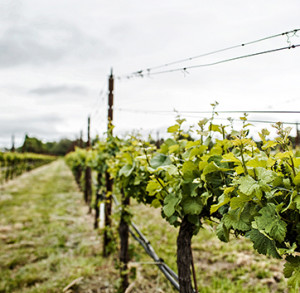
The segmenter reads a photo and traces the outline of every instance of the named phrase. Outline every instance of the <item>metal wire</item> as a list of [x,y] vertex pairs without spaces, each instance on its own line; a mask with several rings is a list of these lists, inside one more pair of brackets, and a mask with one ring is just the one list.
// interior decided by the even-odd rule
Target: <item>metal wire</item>
[[[234,49],[240,47],[244,47],[248,45],[260,42],[277,37],[286,35],[288,39],[287,40],[288,44],[291,49],[293,47],[291,43],[289,34],[292,34],[292,37],[296,35],[296,34],[300,29],[295,29],[290,31],[289,31],[269,36],[252,41],[251,41],[237,45],[232,46],[202,54],[186,58],[181,59],[171,62],[156,66],[150,67],[136,71],[132,72],[133,73],[123,75],[118,77],[119,79],[126,78],[136,77],[138,76],[143,77],[144,75],[149,76],[156,74],[171,72],[173,72],[173,70],[169,71],[164,71],[157,73],[152,73],[151,71],[165,67],[185,62],[194,60],[199,58],[204,57],[218,53],[223,52]],[[175,69],[175,71],[183,70],[185,71],[189,68],[194,68],[192,67],[183,67],[185,68]],[[215,65],[214,63],[210,65]],[[205,65],[203,66],[207,66],[209,65]],[[224,60],[222,63],[225,62]],[[220,63],[215,63],[218,64]]]
[[208,67],[220,64],[238,60],[242,59],[256,56],[266,54],[277,52],[289,49],[293,49],[299,47],[300,45],[300,44],[296,44],[298,45],[295,45],[284,47],[268,50],[254,53],[240,56],[232,58],[222,60],[215,62],[190,66],[185,67],[181,68],[177,68],[173,69],[160,71],[147,74],[150,76],[168,73],[177,72],[181,71],[182,72],[187,72],[187,70],[203,67]]

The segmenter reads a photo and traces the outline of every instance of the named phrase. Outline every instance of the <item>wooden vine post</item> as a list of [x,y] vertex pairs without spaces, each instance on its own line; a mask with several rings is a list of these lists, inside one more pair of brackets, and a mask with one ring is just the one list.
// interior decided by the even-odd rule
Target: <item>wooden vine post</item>
[[[75,176],[75,180],[80,190],[81,191],[82,191],[82,187],[81,180],[83,168],[82,165],[78,165],[76,169],[76,171],[74,175]],[[83,133],[81,129],[79,139],[77,142],[77,143],[74,147],[74,151],[76,146],[76,145],[80,148],[83,148]],[[84,199],[85,201],[85,198]]]
[[83,131],[81,130],[80,132],[79,145],[80,148],[83,148]]
[[122,197],[122,204],[121,217],[119,226],[120,244],[120,251],[119,255],[120,265],[120,272],[121,282],[119,290],[119,292],[124,293],[129,285],[128,274],[128,270],[129,254],[128,250],[129,240],[129,227],[130,215],[128,211],[128,209],[130,202],[130,197],[125,195],[124,191],[123,190],[121,191]]
[[[112,240],[111,229],[111,221],[112,203],[111,198],[113,186],[113,181],[110,177],[110,175],[107,171],[105,175],[106,181],[106,186],[105,209],[105,227],[104,231],[103,252],[103,256],[106,257],[110,255],[111,251],[110,247],[111,245]],[[109,77],[109,82],[108,105],[108,131],[107,135],[112,137],[113,131],[112,127],[113,115],[113,101],[114,97],[113,93],[114,89],[114,78],[112,70],[111,69],[111,73]]]
[[98,186],[96,192],[95,206],[94,207],[95,211],[94,224],[94,229],[98,229],[99,228],[99,224],[100,208],[100,203],[101,197],[99,187],[101,183],[101,180],[102,174],[98,172],[97,179],[97,184]]
[[296,122],[296,133],[295,144],[295,148],[297,148],[297,145],[298,147],[300,142],[299,135],[298,122]]
[[12,135],[12,143],[11,152],[15,152],[15,137],[16,136]]
[[[91,205],[92,187],[92,180],[91,167],[87,166],[85,169],[85,182],[84,195],[84,199],[87,204],[89,207],[89,213],[91,213]],[[88,117],[88,126],[87,145],[87,149],[90,149],[91,145],[90,132],[90,117]]]

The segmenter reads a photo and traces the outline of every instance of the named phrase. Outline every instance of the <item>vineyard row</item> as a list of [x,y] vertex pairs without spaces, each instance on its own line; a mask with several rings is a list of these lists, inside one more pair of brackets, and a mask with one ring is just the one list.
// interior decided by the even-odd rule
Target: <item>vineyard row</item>
[[[290,128],[283,128],[281,123],[274,124],[278,136],[274,139],[269,139],[269,130],[263,129],[259,134],[261,141],[257,142],[248,137],[250,125],[245,117],[240,117],[243,124],[242,129],[236,131],[232,125],[218,125],[213,123],[213,118],[201,120],[198,124],[198,128],[192,128],[188,131],[183,130],[184,119],[177,119],[176,124],[167,129],[172,137],[168,139],[159,147],[135,137],[120,139],[109,134],[107,139],[98,143],[93,149],[79,149],[65,157],[79,184],[84,177],[86,182],[91,181],[92,170],[97,173],[97,194],[104,194],[105,214],[104,245],[103,252],[104,256],[109,255],[113,239],[109,231],[111,227],[111,203],[112,193],[121,195],[122,203],[121,217],[119,226],[120,242],[120,260],[121,276],[124,293],[128,283],[127,269],[128,255],[126,251],[128,247],[128,226],[131,216],[128,206],[131,198],[155,208],[160,208],[162,217],[171,225],[179,227],[177,242],[177,263],[180,292],[194,292],[198,290],[194,279],[195,291],[192,286],[191,276],[193,272],[193,263],[191,245],[192,237],[207,224],[212,226],[221,241],[229,242],[232,235],[249,238],[253,243],[253,248],[261,254],[285,260],[284,274],[288,279],[289,286],[298,289],[300,285],[300,191],[300,159],[291,148],[289,138]],[[92,201],[98,209],[99,202],[93,199],[91,188],[84,185],[85,200],[91,207]]]

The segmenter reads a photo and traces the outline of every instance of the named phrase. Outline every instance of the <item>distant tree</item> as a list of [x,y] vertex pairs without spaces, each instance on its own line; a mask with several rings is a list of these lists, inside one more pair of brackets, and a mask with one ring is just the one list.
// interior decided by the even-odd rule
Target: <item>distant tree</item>
[[[72,140],[66,138],[62,138],[60,141],[56,142],[48,142],[44,143],[40,140],[39,139],[34,137],[30,137],[26,134],[25,136],[23,145],[19,148],[16,150],[19,152],[30,152],[34,153],[47,154],[59,156],[63,156],[69,152],[73,151],[75,148],[75,146],[84,147],[82,148],[86,147],[86,142],[84,142],[80,139]],[[93,143],[94,143],[98,140],[94,138]]]
[[50,149],[50,153],[54,155],[60,156],[64,156],[67,153],[73,150],[74,148],[74,141],[70,140],[66,138],[62,138],[58,143],[54,143],[53,147]]
[[27,152],[38,153],[42,154],[47,153],[46,147],[42,141],[34,137],[29,137],[26,133],[25,137],[24,142],[21,148],[22,153]]
[[51,149],[55,148],[53,147],[58,143],[56,142],[46,142],[45,145],[46,150],[49,155],[51,153]]

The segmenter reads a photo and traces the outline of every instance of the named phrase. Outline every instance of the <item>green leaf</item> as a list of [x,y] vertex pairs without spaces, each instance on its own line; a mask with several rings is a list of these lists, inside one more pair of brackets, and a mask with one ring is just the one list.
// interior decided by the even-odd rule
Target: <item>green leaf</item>
[[204,169],[209,163],[206,161],[200,161],[198,166],[199,170],[200,171],[204,170]]
[[169,133],[174,133],[178,131],[180,127],[178,124],[176,124],[174,125],[169,127],[167,130]]
[[176,166],[172,165],[168,165],[164,167],[167,173],[171,176],[172,176],[178,173],[178,170]]
[[288,282],[289,286],[293,287],[295,289],[299,289],[300,285],[300,256],[287,256],[286,258],[286,262],[284,266],[284,276],[287,278],[289,278]]
[[278,248],[278,250],[280,254],[280,255],[284,255],[291,254],[295,253],[295,252],[297,248],[297,244],[294,242],[292,246],[288,245],[287,246],[289,247],[285,248]]
[[218,204],[211,205],[210,212],[212,215],[215,212],[221,207],[225,205],[230,202],[230,198],[231,193],[235,190],[235,187],[234,187],[230,186],[232,187],[227,187],[224,189],[224,193],[218,198]]
[[237,181],[237,183],[241,184],[239,186],[239,190],[243,193],[250,196],[253,192],[255,190],[254,186],[259,184],[250,176],[248,175],[245,176],[240,178]]
[[226,194],[222,194],[219,198],[219,200],[218,204],[211,205],[210,212],[212,214],[217,211],[220,207],[225,205],[230,202],[230,197],[225,195]]
[[149,194],[151,196],[152,196],[161,191],[162,190],[162,186],[155,180],[151,180],[153,181],[149,181],[147,185],[146,190]]
[[196,146],[200,146],[201,144],[202,143],[198,140],[194,141],[188,141],[185,147],[185,149],[189,149]]
[[300,195],[297,195],[293,200],[296,204],[297,209],[300,211]]
[[200,224],[200,220],[199,215],[188,215],[188,221],[196,226],[200,226],[201,222]]
[[242,193],[239,193],[239,196],[237,197],[232,198],[230,201],[230,206],[232,209],[243,208],[245,204],[246,203],[250,201],[252,199],[246,195]]
[[193,198],[189,197],[182,201],[183,210],[185,214],[190,215],[196,215],[200,214],[203,208],[203,205],[200,197]]
[[294,177],[293,181],[295,185],[300,186],[300,172]]
[[258,230],[256,229],[252,229],[252,230],[246,233],[246,237],[249,237],[251,241],[252,241],[254,245],[252,246],[260,253],[266,255],[272,256],[272,257],[280,259],[281,257],[278,252],[276,248],[275,241],[269,238]]
[[218,132],[222,134],[222,130],[220,126],[219,125],[211,124],[209,127],[209,131]]
[[233,153],[229,153],[224,155],[223,156],[222,162],[233,162],[238,164],[242,164],[240,160],[239,159],[235,157]]
[[293,152],[291,151],[287,151],[285,152],[280,153],[282,152],[280,152],[276,153],[275,158],[283,160],[286,159],[291,159],[289,158],[293,157]]
[[169,148],[170,146],[178,144],[176,142],[176,141],[170,138],[168,138],[161,146],[160,151],[161,153],[166,154],[169,152]]
[[160,203],[159,199],[155,199],[151,202],[151,206],[154,206],[152,207],[157,208],[161,206],[161,201]]
[[219,239],[224,242],[229,242],[229,231],[223,223],[221,223],[217,226],[216,230],[216,234]]
[[263,150],[267,150],[265,149],[276,147],[274,146],[278,145],[278,143],[274,141],[267,141],[262,147]]
[[127,164],[123,166],[119,171],[119,176],[123,176],[122,175],[126,177],[129,177],[133,171],[134,169],[134,165]]
[[179,149],[179,145],[177,144],[173,145],[169,147],[169,152],[170,154],[175,152]]
[[184,179],[188,180],[192,180],[196,177],[197,169],[197,165],[191,161],[186,161],[182,166],[182,171],[181,169]]
[[197,183],[193,183],[189,182],[190,183],[184,183],[182,186],[183,194],[188,195],[186,196],[196,197],[198,195],[197,190],[198,187],[202,185],[202,184]]
[[266,167],[267,163],[267,160],[263,159],[259,157],[254,157],[256,158],[252,159],[246,163],[246,166],[249,167],[254,167],[252,168],[261,167]]
[[239,190],[246,195],[254,197],[255,196],[260,200],[261,200],[263,193],[261,192],[266,191],[270,191],[270,187],[263,181],[258,182],[251,177],[249,174],[238,179],[236,182],[240,184],[239,186]]
[[176,215],[172,215],[168,220],[171,225],[177,226],[179,224],[178,221],[178,216]]
[[244,169],[242,165],[239,166],[235,168],[235,173],[236,171],[237,175],[244,174]]
[[141,182],[141,177],[136,176],[134,179],[134,183],[133,184],[135,185],[139,185]]
[[300,256],[292,256],[290,255],[286,257],[286,262],[284,266],[284,275],[285,277],[290,278],[292,275],[296,267],[300,266]]
[[193,148],[190,153],[189,157],[190,159],[194,159],[195,156],[199,156],[203,154],[207,148],[207,146],[203,145],[201,145],[201,146]]
[[217,166],[217,164],[213,161],[211,162],[204,168],[203,172],[203,176],[204,176],[210,173],[215,172],[221,171],[224,172],[229,170],[228,168],[224,168]]
[[260,167],[256,167],[258,168],[255,168],[255,172],[258,179],[259,180],[263,183],[268,184],[272,182],[278,177],[275,172],[271,171],[273,170],[268,170],[264,168]]
[[228,166],[228,163],[226,162],[222,162],[223,157],[220,155],[218,155],[214,154],[210,156],[207,161],[209,162],[207,163],[214,162],[218,167],[222,168],[226,168],[227,170]]
[[266,206],[259,211],[260,216],[255,217],[255,221],[259,230],[264,230],[272,239],[276,240],[280,243],[284,241],[286,235],[287,229],[287,224],[279,218],[279,217],[276,213],[276,206],[272,203],[268,203],[267,206]]
[[229,212],[228,213],[224,215],[223,220],[222,220],[227,229],[233,228],[235,230],[246,231],[250,230],[251,226],[251,215],[246,209],[246,212],[241,210],[240,208],[233,210],[229,210]]
[[176,166],[172,164],[168,165],[165,165],[161,166],[156,169],[157,171],[162,170],[166,171],[170,176],[172,176],[176,174],[177,172],[178,174],[178,170]]
[[159,153],[157,153],[150,161],[150,163],[151,167],[155,169],[161,166],[165,166],[171,164],[172,162],[169,157],[163,154]]
[[170,193],[165,197],[163,209],[164,214],[168,217],[170,217],[174,214],[176,205],[177,205],[180,200],[175,194]]

